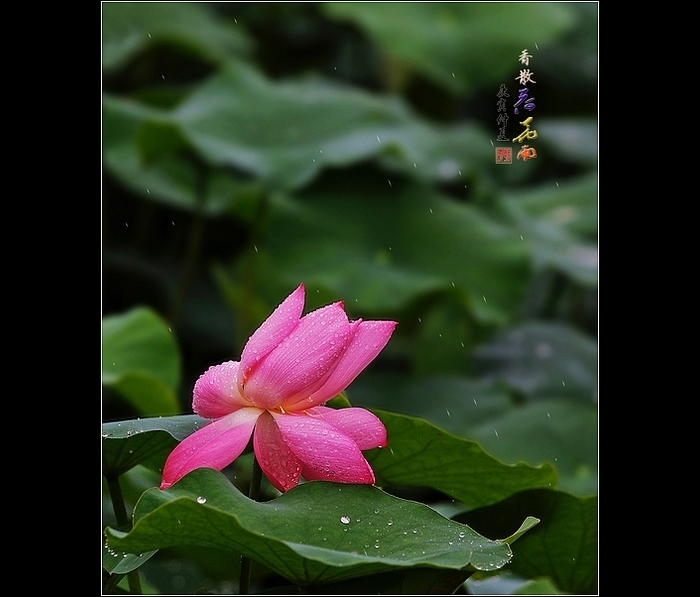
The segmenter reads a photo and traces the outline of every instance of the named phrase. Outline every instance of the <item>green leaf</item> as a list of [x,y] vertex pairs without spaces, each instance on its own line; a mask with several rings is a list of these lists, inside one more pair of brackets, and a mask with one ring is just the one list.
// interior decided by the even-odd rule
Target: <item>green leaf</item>
[[147,308],[135,308],[127,313],[104,317],[102,324],[102,383],[118,392],[125,398],[140,412],[145,415],[168,415],[178,413],[180,409],[176,393],[180,380],[180,359],[178,347],[168,326],[156,313]]
[[372,486],[312,482],[303,484],[267,503],[253,502],[240,493],[222,474],[210,469],[197,469],[167,491],[151,490],[145,492],[135,509],[133,529],[128,533],[106,529],[110,549],[141,553],[147,550],[183,545],[212,547],[246,555],[293,582],[302,585],[319,584],[408,567],[425,567],[455,570],[497,570],[510,561],[510,549],[505,542],[487,540],[462,525],[449,520],[422,504],[396,498]]
[[402,4],[400,18],[397,18],[396,6],[392,3],[346,2],[323,3],[323,8],[331,17],[352,21],[360,25],[387,54],[409,66],[415,71],[454,92],[472,91],[478,86],[493,84],[495,96],[499,82],[510,81],[511,87],[516,88],[514,80],[519,68],[524,68],[517,58],[525,47],[535,56],[560,34],[574,24],[574,15],[569,7],[560,3],[483,3],[414,2]]
[[[234,169],[247,173],[268,187],[296,189],[309,183],[322,171],[371,160],[381,164],[393,175],[400,173],[419,180],[457,184],[482,171],[492,160],[492,148],[484,131],[477,124],[469,123],[447,126],[435,125],[420,118],[399,98],[380,96],[315,78],[292,81],[270,81],[253,69],[240,65],[225,69],[208,79],[172,110],[159,110],[107,95],[103,98],[104,162],[110,172],[143,196],[145,187],[162,201],[186,205],[192,192],[193,166],[185,160],[179,159],[181,173],[175,165],[178,156],[161,154],[187,148],[202,162],[219,171]],[[207,203],[218,208],[227,199],[212,191]],[[229,174],[229,186],[243,185]],[[145,162],[144,157],[158,156],[161,160]]]
[[247,53],[251,43],[239,27],[227,27],[213,16],[206,6],[198,3],[178,2],[156,3],[107,2],[102,4],[102,61],[105,71],[117,70],[136,54],[158,43],[163,43],[178,47],[200,58],[214,62],[220,62]]
[[518,529],[512,534],[508,537],[503,539],[506,543],[511,544],[526,533],[528,531],[538,524],[540,520],[532,516],[528,516]]
[[551,487],[557,484],[556,472],[549,464],[533,467],[525,464],[507,465],[488,454],[475,442],[456,437],[421,419],[383,411],[373,410],[387,428],[389,448],[368,452],[367,456],[377,478],[377,485],[429,487],[461,501],[468,506],[476,507],[497,502],[519,491],[536,487]]
[[583,495],[589,495],[597,492],[598,446],[598,415],[596,405],[583,403],[569,398],[557,398],[514,406],[505,413],[479,425],[469,426],[464,434],[477,441],[494,456],[507,462],[520,459],[531,464],[549,463],[555,467],[558,473],[560,489]]
[[595,340],[569,325],[558,323],[531,321],[514,328],[502,331],[488,343],[476,350],[475,359],[481,378],[506,382],[511,387],[518,390],[525,397],[532,400],[562,396],[570,396],[590,404],[595,402],[597,393],[598,355],[597,344]]
[[[598,434],[597,404],[573,394],[565,395],[566,387],[553,385],[552,398],[538,393],[536,400],[515,401],[502,381],[485,379],[477,381],[458,376],[431,376],[414,379],[404,376],[366,372],[352,385],[351,392],[353,401],[364,406],[399,412],[428,420],[438,427],[452,434],[478,442],[485,451],[503,462],[511,463],[521,461],[535,466],[547,462],[556,469],[558,479],[557,488],[581,495],[589,495],[597,492]],[[534,377],[534,371],[523,367],[523,371]]]
[[357,176],[332,179],[328,187],[294,200],[277,199],[270,207],[270,222],[266,249],[280,274],[291,281],[302,279],[309,284],[329,289],[346,300],[350,309],[356,302],[370,313],[389,313],[403,308],[420,297],[439,291],[457,293],[463,309],[467,309],[477,320],[502,323],[510,319],[521,305],[529,273],[527,248],[513,230],[503,226],[472,206],[458,203],[419,185],[398,185],[388,194],[386,181],[378,176],[364,178],[360,192]]
[[513,496],[502,502],[458,515],[456,519],[464,522],[489,537],[503,537],[518,527],[524,516],[536,516],[541,522],[512,545],[513,559],[508,569],[520,577],[531,579],[550,578],[560,590],[577,594],[595,592],[597,577],[597,497],[576,497],[560,491],[541,489],[533,489]]
[[491,149],[487,136],[476,126],[437,127],[421,121],[401,99],[371,94],[318,78],[309,78],[296,81],[270,81],[254,70],[240,66],[222,70],[201,86],[172,112],[172,118],[207,163],[234,166],[265,180],[273,186],[295,189],[309,183],[323,168],[345,166],[372,159],[385,159],[393,166],[430,180],[457,180],[460,169],[466,175],[490,157]]
[[177,443],[210,421],[194,415],[184,415],[175,417],[153,418],[107,423],[102,424],[103,473],[107,478],[119,476],[138,464],[148,463],[153,467],[161,466],[167,456]]
[[103,568],[111,574],[126,574],[138,568],[151,558],[158,550],[149,551],[145,553],[137,555],[125,553],[120,553],[111,550],[104,544],[102,562]]
[[597,223],[598,179],[597,172],[560,186],[550,184],[528,192],[508,194],[503,200],[502,204],[532,252],[535,269],[553,268],[585,286],[596,286],[598,279]]

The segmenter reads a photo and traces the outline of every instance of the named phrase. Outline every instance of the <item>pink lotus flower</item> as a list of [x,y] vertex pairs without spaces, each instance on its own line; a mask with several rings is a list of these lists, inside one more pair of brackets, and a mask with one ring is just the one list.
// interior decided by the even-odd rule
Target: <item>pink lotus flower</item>
[[254,430],[253,444],[255,455],[264,473],[275,487],[283,492],[297,485],[302,476],[307,480],[324,480],[347,483],[374,484],[374,472],[360,451],[387,445],[386,430],[378,418],[367,410],[352,407],[335,410],[321,405],[343,391],[386,345],[397,323],[392,321],[348,321],[342,303],[334,303],[301,317],[304,304],[304,288],[301,284],[251,336],[243,350],[240,361],[231,361],[210,367],[196,382],[193,394],[193,412],[214,421],[185,438],[170,454],[165,464],[160,489],[165,489],[196,468],[205,467],[221,470],[236,459],[246,447]]

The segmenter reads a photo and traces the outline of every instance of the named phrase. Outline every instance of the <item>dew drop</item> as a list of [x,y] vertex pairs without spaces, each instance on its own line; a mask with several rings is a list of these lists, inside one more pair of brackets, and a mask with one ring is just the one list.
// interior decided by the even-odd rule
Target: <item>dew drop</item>
[[346,525],[350,523],[350,518],[347,516],[342,516],[340,519],[341,523]]
[[201,504],[202,504],[206,503],[207,499],[205,497],[201,496],[200,496],[196,498],[196,501]]

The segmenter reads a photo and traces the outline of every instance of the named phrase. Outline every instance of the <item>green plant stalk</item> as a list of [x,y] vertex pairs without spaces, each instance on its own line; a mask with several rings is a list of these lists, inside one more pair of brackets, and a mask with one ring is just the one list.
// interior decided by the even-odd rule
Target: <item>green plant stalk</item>
[[[252,570],[252,560],[246,556],[241,556],[241,565],[239,583],[239,594],[249,594]],[[249,498],[254,501],[257,501],[259,496],[262,477],[262,470],[253,453],[253,467],[249,491]]]
[[[115,516],[118,527],[122,529],[127,529],[130,525],[123,496],[118,477],[107,477],[108,489],[112,503]],[[139,573],[137,569],[127,573],[127,577],[129,588],[131,594],[140,594],[142,593]]]

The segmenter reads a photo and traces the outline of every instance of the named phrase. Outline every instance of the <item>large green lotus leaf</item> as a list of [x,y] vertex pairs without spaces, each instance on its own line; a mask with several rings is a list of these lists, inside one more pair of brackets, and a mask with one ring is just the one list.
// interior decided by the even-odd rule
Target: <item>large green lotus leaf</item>
[[532,464],[549,463],[557,469],[560,489],[583,495],[597,493],[598,443],[598,415],[596,406],[568,398],[552,398],[522,405],[514,406],[505,413],[479,425],[469,426],[464,432],[467,437],[476,441],[490,453],[507,463],[520,459]]
[[588,166],[596,166],[598,159],[598,124],[597,119],[589,118],[538,118],[537,124],[538,138],[538,143],[542,142],[551,148],[556,157]]
[[375,473],[379,485],[426,487],[434,489],[462,502],[471,508],[494,503],[523,490],[538,487],[554,487],[558,481],[552,465],[546,464],[536,467],[521,463],[509,466],[488,454],[478,443],[457,437],[422,419],[378,410],[373,410],[385,425],[388,435],[388,448],[368,452],[367,457]]
[[552,268],[562,272],[576,281],[587,286],[597,286],[598,276],[597,220],[597,172],[560,187],[552,185],[525,193],[512,194],[503,199],[502,205],[512,218],[524,241],[531,249],[536,269]]
[[149,463],[153,466],[161,466],[167,456],[177,444],[209,421],[195,415],[183,415],[171,417],[156,417],[134,420],[103,423],[102,429],[103,474],[108,477],[117,477],[138,464]]
[[343,166],[375,158],[383,158],[394,167],[423,178],[456,181],[461,174],[472,173],[477,165],[487,163],[492,151],[486,135],[476,126],[438,127],[422,121],[398,98],[379,96],[317,78],[309,78],[293,81],[270,81],[253,69],[239,65],[223,70],[204,83],[171,113],[172,120],[208,164],[237,167],[278,187],[297,188],[310,182],[322,168]]
[[475,351],[475,360],[480,377],[506,383],[527,398],[532,400],[562,396],[569,396],[590,403],[597,401],[598,365],[597,344],[595,340],[566,324],[531,321],[512,329],[505,330]]
[[180,412],[176,392],[180,382],[180,354],[175,340],[166,322],[150,309],[144,307],[133,309],[126,313],[104,317],[102,323],[102,384],[114,389],[132,403],[135,408],[144,415],[168,415]]
[[598,430],[597,405],[565,397],[554,396],[527,403],[515,402],[504,384],[453,376],[432,376],[413,379],[404,376],[366,372],[349,390],[355,404],[373,408],[386,409],[423,418],[454,435],[478,442],[487,452],[502,461],[510,463],[521,461],[536,465],[547,462],[557,470],[558,488],[583,495],[597,492]]
[[206,172],[204,196],[202,200],[202,173],[187,154],[191,147],[176,125],[169,120],[165,112],[139,104],[133,101],[107,96],[103,100],[103,163],[107,171],[124,186],[134,193],[146,199],[189,211],[199,211],[205,215],[215,217],[227,213],[234,213],[245,216],[261,192],[258,184],[253,181],[245,181],[226,170],[218,169]]
[[387,314],[403,308],[422,295],[438,291],[456,292],[465,306],[477,319],[505,323],[516,312],[524,296],[529,274],[527,247],[514,231],[499,224],[474,207],[453,201],[420,186],[398,185],[392,189],[378,177],[364,177],[360,189],[357,177],[341,176],[328,183],[332,187],[297,198],[275,201],[270,208],[270,223],[265,247],[281,276],[292,284],[300,280],[327,289],[346,300],[350,309],[357,303],[369,313]]
[[597,497],[576,497],[565,492],[543,489],[533,489],[511,497],[503,502],[461,514],[456,518],[490,537],[501,537],[509,533],[519,525],[525,516],[536,516],[541,522],[512,545],[514,555],[509,570],[524,578],[550,578],[560,591],[577,594],[595,593],[597,578],[597,527]]
[[385,3],[355,2],[324,3],[323,8],[330,17],[356,22],[374,39],[385,53],[438,84],[456,92],[472,91],[479,86],[494,85],[494,98],[500,82],[516,89],[515,77],[524,66],[517,58],[525,48],[533,55],[530,68],[537,75],[536,62],[538,53],[574,23],[574,12],[562,3],[508,2],[504,3],[470,2],[455,3],[435,2]]
[[456,183],[490,165],[492,150],[486,135],[477,125],[465,124],[450,126],[433,125],[419,119],[397,98],[378,96],[318,79],[272,82],[253,70],[239,65],[226,69],[203,84],[176,108],[171,111],[149,108],[130,101],[108,96],[103,99],[104,162],[109,171],[136,192],[144,196],[182,206],[192,205],[198,173],[193,164],[176,155],[176,151],[187,149],[208,165],[225,169],[215,169],[217,189],[211,182],[205,208],[207,213],[225,208],[237,191],[247,191],[252,182],[242,183],[228,171],[231,167],[273,187],[297,188],[308,183],[323,170],[373,159],[384,165],[389,173],[400,173],[422,180]]
[[[598,170],[566,182],[542,185],[530,190],[504,193],[505,204],[517,203],[526,214],[538,222],[563,229],[574,236],[584,240],[593,240],[597,238],[598,230]],[[570,135],[576,137],[576,133],[568,133]],[[564,125],[559,125],[563,128],[569,128]],[[561,133],[564,137],[567,133]]]
[[250,48],[250,42],[244,32],[237,26],[229,26],[216,18],[204,3],[172,2],[107,2],[102,4],[102,64],[106,72],[118,69],[136,54],[156,44],[169,44],[199,58],[216,63],[247,53]]
[[146,491],[134,510],[134,527],[128,534],[107,528],[106,533],[110,549],[139,553],[158,548],[189,545],[217,548],[245,555],[293,582],[302,585],[319,584],[408,567],[426,567],[459,570],[497,570],[509,562],[511,551],[506,542],[486,540],[465,526],[445,518],[425,505],[396,498],[372,486],[311,482],[300,485],[270,502],[262,503],[251,501],[237,490],[222,474],[210,469],[197,469],[166,491],[152,490]]

